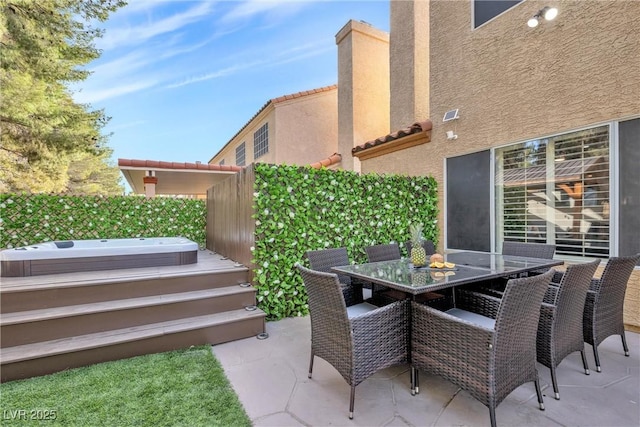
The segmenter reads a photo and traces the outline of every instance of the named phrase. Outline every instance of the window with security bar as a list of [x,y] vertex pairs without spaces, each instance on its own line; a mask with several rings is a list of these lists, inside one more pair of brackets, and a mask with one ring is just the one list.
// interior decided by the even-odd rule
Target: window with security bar
[[610,134],[609,125],[593,128],[547,138],[529,141],[497,149],[495,153],[496,169],[495,184],[497,232],[497,247],[501,247],[503,241],[530,242],[556,244],[556,255],[605,258],[609,256],[610,240],[610,185],[609,160]]
[[258,129],[254,134],[254,159],[257,159],[268,152],[269,148],[268,139],[268,123],[266,123]]
[[235,152],[236,150],[235,156],[236,154],[236,165],[239,166],[245,166],[246,162],[245,155],[245,142],[243,142],[238,146],[237,146]]

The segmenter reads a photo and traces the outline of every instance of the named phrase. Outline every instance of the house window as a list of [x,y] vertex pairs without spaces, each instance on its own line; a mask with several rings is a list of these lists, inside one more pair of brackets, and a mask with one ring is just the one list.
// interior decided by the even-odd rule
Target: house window
[[495,149],[495,189],[496,211],[496,247],[502,247],[502,241],[533,242],[555,244],[557,255],[605,258],[609,256],[610,240],[610,178],[609,167],[610,131],[608,125],[547,138],[529,141],[501,148]]
[[499,15],[522,1],[523,0],[517,0],[513,1],[509,0],[473,0],[473,16],[474,28],[476,28]]
[[238,146],[236,148],[236,165],[239,166],[245,166],[246,162],[245,157],[245,142],[243,142]]
[[268,139],[268,123],[266,123],[258,129],[254,134],[254,159],[257,159],[268,152],[269,148]]
[[225,164],[225,159],[223,159],[219,162],[219,166],[224,166]]

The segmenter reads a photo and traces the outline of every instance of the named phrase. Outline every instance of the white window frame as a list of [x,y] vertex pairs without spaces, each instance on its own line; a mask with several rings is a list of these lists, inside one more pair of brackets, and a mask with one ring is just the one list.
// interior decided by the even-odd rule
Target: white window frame
[[254,160],[256,160],[269,152],[269,136],[268,121],[261,126],[254,132]]
[[[491,247],[494,252],[499,252],[497,247],[499,244],[497,237],[497,213],[495,172],[496,156],[496,151],[504,148],[537,140],[550,139],[559,136],[604,126],[608,126],[609,140],[609,169],[608,173],[609,185],[609,240],[608,253],[607,257],[617,256],[618,252],[618,237],[619,229],[618,206],[619,199],[618,152],[618,121],[611,121],[591,125],[537,137],[501,145],[490,148],[491,166],[491,175],[490,179],[491,183],[491,192],[493,201],[490,205],[491,229]],[[570,260],[584,260],[583,256],[571,256],[562,254],[558,258]]]

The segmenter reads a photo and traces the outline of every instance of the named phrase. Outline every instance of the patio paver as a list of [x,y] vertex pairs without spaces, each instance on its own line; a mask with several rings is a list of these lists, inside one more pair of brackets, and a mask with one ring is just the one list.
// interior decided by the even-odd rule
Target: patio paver
[[[307,378],[310,344],[310,317],[300,317],[267,323],[268,340],[251,338],[213,346],[213,352],[220,362],[252,421],[255,426],[489,426],[489,410],[465,392],[447,381],[423,372],[420,377],[420,393],[412,397],[409,390],[409,365],[382,370],[359,385],[356,390],[354,420],[348,420],[349,387],[337,371],[322,359],[315,358],[313,379]],[[609,337],[599,348],[603,372],[595,373],[592,349],[587,345],[587,357],[592,371],[590,376],[584,375],[579,353],[568,356],[557,369],[561,400],[553,400],[549,369],[538,364],[546,411],[538,410],[533,384],[526,384],[518,388],[499,405],[496,412],[498,424],[508,426],[640,426],[640,334],[626,332],[631,356],[624,357],[619,336]]]

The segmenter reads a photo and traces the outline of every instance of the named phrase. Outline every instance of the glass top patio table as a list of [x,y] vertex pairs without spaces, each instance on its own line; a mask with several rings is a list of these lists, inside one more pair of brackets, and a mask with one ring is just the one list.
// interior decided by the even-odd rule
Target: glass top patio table
[[372,263],[332,267],[334,272],[361,279],[414,295],[430,292],[476,282],[481,282],[492,279],[530,271],[544,269],[563,264],[562,260],[543,259],[513,256],[492,253],[465,251],[448,253],[444,255],[445,261],[457,264],[453,269],[441,269],[425,267],[415,269],[407,258]]

